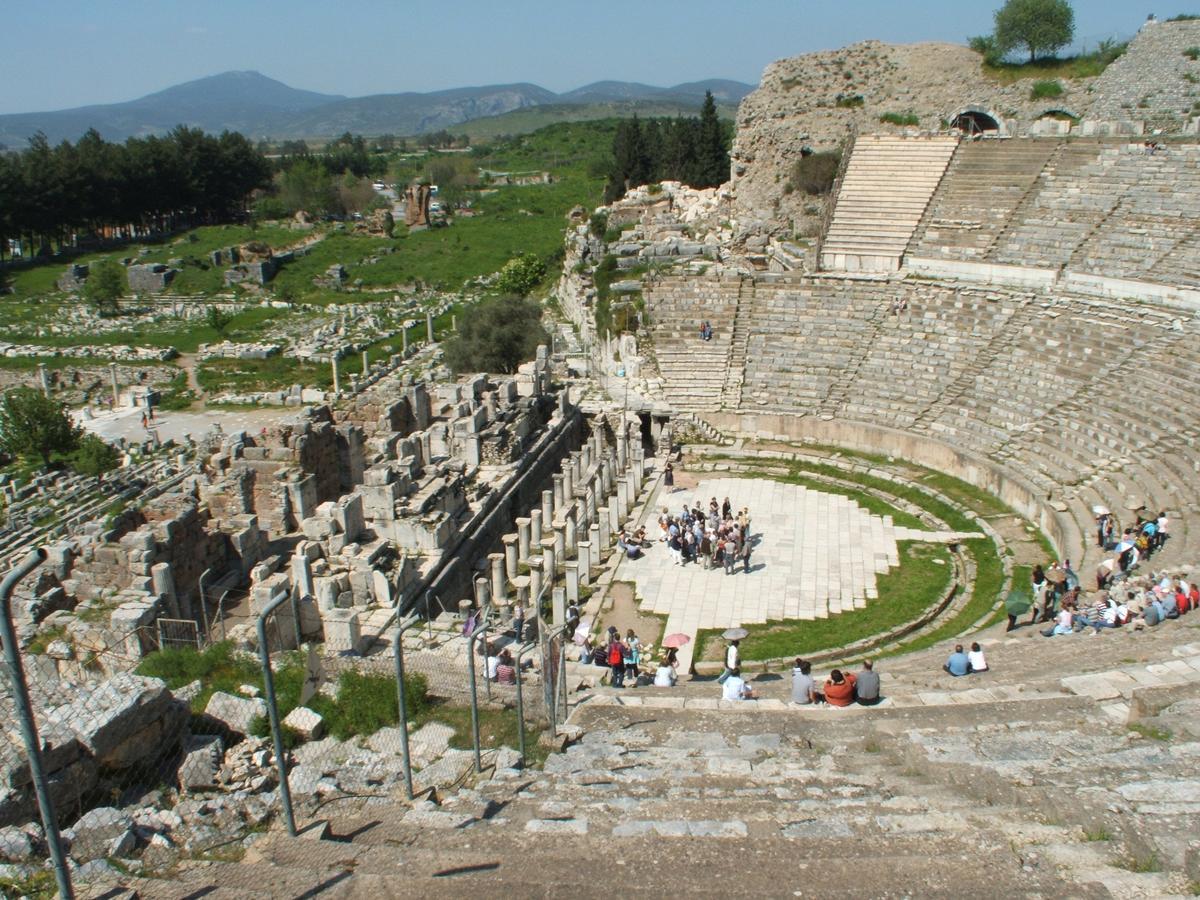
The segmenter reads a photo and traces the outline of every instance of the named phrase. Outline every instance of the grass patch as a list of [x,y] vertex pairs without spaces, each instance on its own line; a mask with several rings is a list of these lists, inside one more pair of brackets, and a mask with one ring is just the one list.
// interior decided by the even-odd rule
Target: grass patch
[[885,124],[889,124],[897,126],[919,126],[919,117],[912,113],[900,114],[901,113],[888,112],[879,116],[879,122]]
[[1060,97],[1065,93],[1065,89],[1059,81],[1055,80],[1039,80],[1034,83],[1031,89],[1030,96],[1031,100],[1047,99]]
[[1141,874],[1154,873],[1162,871],[1161,863],[1156,853],[1152,852],[1146,855],[1132,855],[1113,863],[1114,867]]
[[275,356],[265,359],[236,359],[218,358],[207,360],[197,365],[196,372],[197,381],[208,393],[284,390],[295,384],[327,390],[332,384],[332,370],[330,364],[305,362],[281,356]]
[[1200,47],[1194,46],[1188,48],[1183,51],[1183,55],[1187,58],[1193,61],[1200,60]]
[[[750,661],[809,654],[841,646],[888,631],[914,619],[940,598],[953,570],[949,552],[943,546],[901,541],[899,546],[900,565],[878,579],[879,599],[868,601],[864,608],[823,619],[804,621],[769,622],[764,625],[748,625],[749,636],[741,644],[742,657]],[[720,632],[714,631],[698,634],[698,653],[708,640],[714,639]]]
[[[519,749],[518,723],[515,710],[479,706],[480,746],[484,751],[502,746]],[[425,714],[417,718],[417,727],[433,720],[451,726],[455,731],[449,742],[452,748],[468,750],[473,749],[470,706],[435,704],[430,706]],[[549,754],[549,749],[538,741],[543,729],[535,723],[526,721],[526,767],[540,766]]]
[[1127,43],[1107,45],[1091,53],[1061,59],[1055,58],[1040,59],[1018,63],[984,61],[982,68],[983,75],[1001,83],[1009,83],[1026,79],[1048,80],[1061,78],[1070,79],[1091,78],[1100,75],[1109,65],[1123,54],[1127,47]]
[[41,631],[32,639],[25,649],[26,653],[32,655],[41,655],[45,653],[46,649],[50,643],[61,638],[66,634],[66,630],[65,626],[55,626],[55,627]]
[[27,876],[19,878],[0,877],[0,897],[26,897],[35,900],[42,898],[53,898],[57,896],[57,886],[53,873],[49,871],[37,871]]
[[1173,733],[1168,729],[1142,723],[1134,723],[1128,726],[1129,731],[1136,733],[1145,738],[1157,741],[1164,742],[1171,740]]
[[1103,842],[1110,841],[1112,837],[1111,833],[1104,827],[1092,829],[1084,829],[1084,840],[1088,842]]
[[137,674],[162,679],[172,691],[197,680],[202,683],[202,690],[191,702],[193,712],[202,712],[214,692],[220,691],[237,695],[239,687],[244,684],[262,685],[261,668],[255,658],[236,653],[231,642],[220,642],[199,652],[191,648],[167,648],[148,655],[137,668]]

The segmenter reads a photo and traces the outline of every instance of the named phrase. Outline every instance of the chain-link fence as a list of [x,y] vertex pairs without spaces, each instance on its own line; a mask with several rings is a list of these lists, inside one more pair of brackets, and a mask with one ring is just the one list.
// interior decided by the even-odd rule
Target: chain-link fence
[[[183,858],[234,860],[266,829],[276,823],[297,831],[316,818],[354,817],[366,804],[453,789],[478,771],[537,762],[540,736],[560,714],[561,635],[544,624],[539,596],[518,632],[511,608],[489,603],[441,612],[437,598],[424,598],[417,610],[365,634],[357,629],[357,617],[306,619],[305,599],[283,591],[247,611],[254,626],[231,628],[223,641],[212,596],[211,641],[189,620],[152,620],[104,644],[102,622],[74,637],[73,652],[90,645],[83,659],[56,659],[54,647],[24,649],[12,627],[5,580],[3,614],[6,668],[0,712],[13,725],[0,745],[0,765],[8,792],[0,796],[0,855],[16,879],[4,891],[52,887],[55,872],[91,894],[135,872],[147,876],[168,872]],[[556,690],[546,691],[548,671]]]

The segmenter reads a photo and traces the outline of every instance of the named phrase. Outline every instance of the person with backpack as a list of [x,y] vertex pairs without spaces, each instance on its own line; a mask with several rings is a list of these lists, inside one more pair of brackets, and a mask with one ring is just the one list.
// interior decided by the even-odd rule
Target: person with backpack
[[624,663],[625,657],[625,648],[620,639],[619,633],[611,633],[608,648],[608,662],[611,674],[610,679],[611,686],[617,688],[623,688],[624,684],[625,667]]
[[750,562],[752,550],[751,542],[747,536],[743,541],[739,556],[743,564],[743,573],[750,573]]

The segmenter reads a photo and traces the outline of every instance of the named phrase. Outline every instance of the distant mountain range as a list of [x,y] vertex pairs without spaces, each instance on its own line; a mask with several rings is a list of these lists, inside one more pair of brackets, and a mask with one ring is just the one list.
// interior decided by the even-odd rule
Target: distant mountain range
[[540,106],[581,106],[612,103],[635,112],[642,103],[649,108],[697,109],[709,90],[721,106],[734,106],[755,87],[740,82],[716,79],[661,88],[632,82],[600,81],[560,95],[528,83],[459,88],[426,93],[409,92],[352,98],[299,90],[252,70],[219,74],[177,85],[130,102],[82,107],[58,111],[0,115],[0,143],[20,149],[35,132],[44,132],[52,144],[65,139],[74,140],[93,127],[107,140],[120,141],[129,137],[165,133],[180,123],[215,133],[226,129],[239,131],[254,139],[326,137],[344,133],[412,135],[452,128],[473,120]]

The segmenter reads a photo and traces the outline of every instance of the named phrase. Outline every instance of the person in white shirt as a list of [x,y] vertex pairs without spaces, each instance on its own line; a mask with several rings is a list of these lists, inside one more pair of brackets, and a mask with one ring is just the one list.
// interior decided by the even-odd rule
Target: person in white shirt
[[968,662],[971,674],[985,672],[989,668],[980,644],[974,641],[968,654]]
[[740,670],[735,668],[722,685],[722,700],[734,700],[757,699],[754,691],[740,676]]
[[725,656],[725,668],[723,673],[718,679],[718,683],[722,683],[740,668],[740,653],[738,647],[740,641],[734,640],[728,644]]

